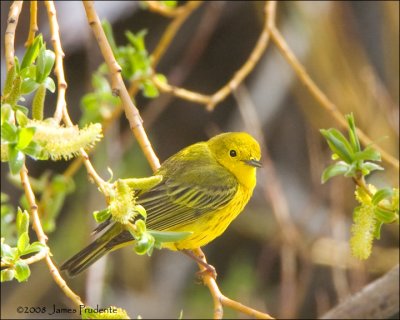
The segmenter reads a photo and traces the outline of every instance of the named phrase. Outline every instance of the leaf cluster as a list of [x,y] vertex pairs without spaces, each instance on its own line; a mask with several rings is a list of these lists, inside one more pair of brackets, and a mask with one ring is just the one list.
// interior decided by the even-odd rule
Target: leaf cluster
[[357,134],[354,118],[352,114],[346,116],[348,127],[348,139],[340,132],[336,129],[320,130],[333,154],[331,158],[338,161],[326,168],[322,174],[321,181],[324,183],[331,178],[335,176],[340,175],[353,178],[357,185],[355,196],[360,205],[354,209],[353,216],[352,236],[350,240],[350,245],[353,255],[360,259],[366,259],[371,255],[373,239],[380,239],[381,228],[383,224],[399,222],[399,189],[386,187],[378,190],[372,185],[367,186],[364,181],[365,177],[375,170],[383,170],[383,168],[372,161],[381,161],[381,154],[371,146],[369,146],[362,150]]
[[13,247],[5,243],[3,238],[1,238],[1,261],[5,266],[1,271],[1,282],[5,281],[9,281],[15,278],[19,282],[26,281],[30,275],[30,270],[29,266],[23,258],[24,256],[36,253],[46,248],[44,244],[37,242],[30,243],[29,230],[29,215],[26,210],[22,211],[19,207],[16,220],[16,228],[18,237],[17,245]]
[[108,186],[110,202],[107,208],[93,213],[94,218],[99,224],[110,219],[120,224],[130,232],[135,240],[134,249],[137,254],[142,255],[146,254],[150,256],[154,248],[161,249],[163,244],[167,242],[175,242],[184,239],[193,233],[189,232],[176,232],[158,231],[147,229],[146,223],[147,215],[145,208],[135,202],[135,194],[139,190],[147,190],[161,181],[162,176],[154,176],[154,177],[139,179],[120,179]]

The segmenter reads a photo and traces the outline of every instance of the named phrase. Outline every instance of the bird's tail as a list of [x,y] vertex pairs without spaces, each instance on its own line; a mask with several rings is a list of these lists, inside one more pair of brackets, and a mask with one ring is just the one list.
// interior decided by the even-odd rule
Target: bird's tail
[[75,276],[82,272],[107,253],[118,247],[122,244],[133,241],[133,239],[129,232],[125,230],[123,230],[119,224],[114,224],[101,236],[85,248],[66,261],[61,267],[61,270],[65,270],[70,277]]

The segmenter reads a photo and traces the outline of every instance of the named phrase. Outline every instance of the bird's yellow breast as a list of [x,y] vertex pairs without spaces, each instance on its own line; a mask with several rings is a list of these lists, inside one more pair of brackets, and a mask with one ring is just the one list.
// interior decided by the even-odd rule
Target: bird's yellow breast
[[238,215],[243,209],[251,197],[254,187],[249,189],[241,185],[239,185],[237,192],[230,202],[222,209],[205,214],[199,218],[196,222],[169,229],[168,231],[189,231],[194,233],[186,238],[175,243],[164,243],[163,247],[172,250],[194,249],[205,245],[212,241],[223,233],[229,225]]

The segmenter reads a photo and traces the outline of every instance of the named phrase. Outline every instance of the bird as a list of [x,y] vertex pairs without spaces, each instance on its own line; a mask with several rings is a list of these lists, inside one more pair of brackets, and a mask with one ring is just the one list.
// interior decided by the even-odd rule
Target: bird
[[[215,136],[207,141],[195,143],[179,151],[164,161],[155,174],[162,176],[162,181],[147,190],[138,190],[135,195],[136,203],[144,207],[147,214],[146,225],[148,229],[160,231],[190,232],[189,236],[175,242],[163,242],[161,247],[176,251],[182,251],[195,258],[190,251],[205,246],[223,233],[229,225],[242,211],[251,197],[256,184],[256,168],[261,167],[261,153],[259,143],[249,134],[245,132],[226,132]],[[64,263],[61,267],[71,277],[76,276],[107,253],[136,242],[131,233],[124,228],[122,224],[110,219],[98,227],[98,231],[105,229],[104,233],[85,248]]]

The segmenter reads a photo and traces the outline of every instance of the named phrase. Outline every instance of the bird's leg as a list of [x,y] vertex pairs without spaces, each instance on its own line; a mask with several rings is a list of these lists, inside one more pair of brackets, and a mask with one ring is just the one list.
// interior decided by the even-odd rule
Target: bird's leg
[[214,267],[206,262],[206,261],[201,258],[205,258],[203,257],[199,257],[196,253],[191,250],[183,249],[185,250],[181,250],[182,252],[194,260],[205,268],[204,270],[197,272],[198,277],[202,277],[206,274],[208,274],[211,275],[215,280],[217,276],[217,273]]

